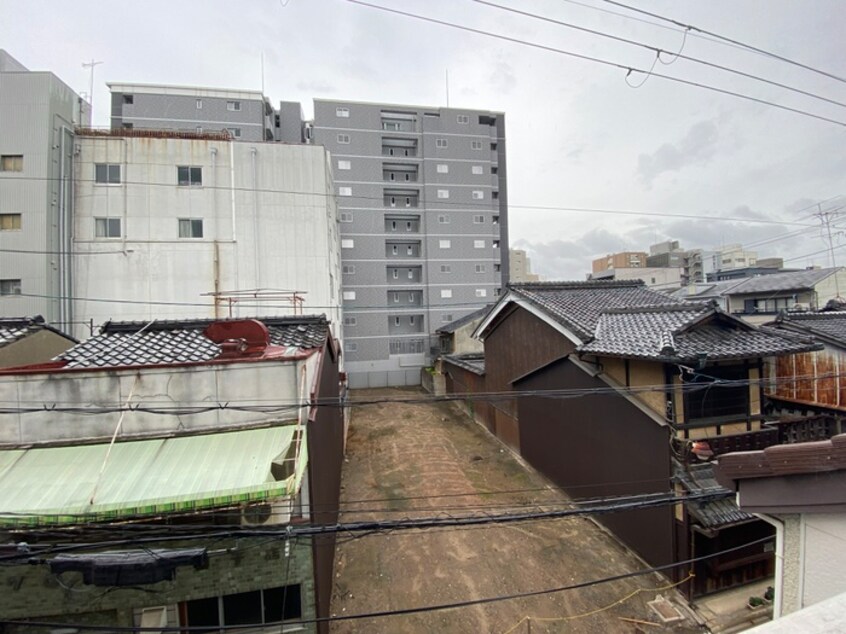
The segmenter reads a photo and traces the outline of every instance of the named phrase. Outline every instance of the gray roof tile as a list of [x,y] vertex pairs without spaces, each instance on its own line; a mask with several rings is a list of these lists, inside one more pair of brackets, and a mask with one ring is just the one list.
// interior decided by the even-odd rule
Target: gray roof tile
[[771,274],[746,279],[723,293],[730,295],[777,292],[794,290],[811,289],[818,283],[841,269],[837,268],[826,268],[801,271]]
[[773,326],[806,333],[812,336],[816,336],[846,347],[846,312],[839,311],[831,312],[803,313],[786,313],[779,316]]
[[31,334],[45,329],[50,330],[66,338],[72,342],[77,340],[46,324],[41,315],[33,317],[9,318],[0,318],[0,348],[20,340]]
[[[713,528],[746,522],[754,520],[755,516],[739,509],[731,496],[724,499],[704,502],[696,501],[691,501],[684,503],[688,511],[704,528]],[[715,478],[713,466],[710,462],[685,466],[676,464],[674,478],[689,493],[699,493],[713,491],[724,491],[728,494],[733,493],[720,485]]]

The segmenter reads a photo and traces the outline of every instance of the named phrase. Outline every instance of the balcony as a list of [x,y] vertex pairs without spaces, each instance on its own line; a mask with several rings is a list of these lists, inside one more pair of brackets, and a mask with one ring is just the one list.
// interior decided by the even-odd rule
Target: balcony
[[391,157],[410,158],[417,157],[418,151],[418,144],[416,139],[392,138],[382,138],[382,155]]
[[414,215],[399,215],[387,214],[385,217],[385,233],[420,233],[420,216]]
[[384,189],[383,202],[385,207],[396,208],[417,208],[419,203],[419,190],[389,189]]
[[418,307],[422,305],[422,291],[416,290],[392,290],[387,293],[387,303],[390,310],[395,310]]
[[396,335],[415,334],[424,332],[424,318],[422,314],[403,314],[399,315],[388,315],[388,331],[390,335]]
[[426,350],[426,339],[410,338],[408,339],[393,339],[389,341],[389,347],[390,355],[424,354]]
[[409,183],[418,181],[418,166],[415,164],[383,164],[383,180],[386,182],[396,182],[400,183],[405,182]]
[[421,283],[422,277],[422,267],[418,266],[409,267],[397,266],[389,266],[387,269],[387,281],[389,285],[398,285],[417,284]]
[[387,241],[385,247],[385,255],[387,259],[419,258],[421,254],[421,245],[420,241]]

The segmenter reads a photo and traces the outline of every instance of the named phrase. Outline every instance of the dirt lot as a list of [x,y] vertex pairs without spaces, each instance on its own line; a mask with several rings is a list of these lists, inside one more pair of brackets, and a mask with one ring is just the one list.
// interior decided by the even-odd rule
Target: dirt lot
[[[645,566],[587,518],[570,518],[468,529],[442,529],[376,534],[359,538],[339,537],[332,614],[345,615],[432,605],[558,587],[640,569]],[[449,404],[393,404],[360,406],[353,410],[343,481],[341,522],[384,517],[434,516],[546,508],[567,499],[549,488],[546,480],[528,470],[483,429]],[[598,632],[699,632],[690,620],[671,629],[624,620],[659,621],[646,605],[658,593],[672,598],[673,592],[656,590],[669,582],[655,574],[570,591],[419,614],[334,622],[332,632]],[[423,395],[422,390],[355,390],[352,399]]]

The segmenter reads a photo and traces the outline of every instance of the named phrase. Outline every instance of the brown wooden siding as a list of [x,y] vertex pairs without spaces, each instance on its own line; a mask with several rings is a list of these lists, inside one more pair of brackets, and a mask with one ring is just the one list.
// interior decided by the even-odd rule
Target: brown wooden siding
[[[563,400],[533,396],[518,398],[521,452],[527,461],[575,498],[671,491],[670,431],[622,396],[609,396],[605,394]],[[597,518],[651,565],[660,565],[672,561],[674,540],[673,509],[668,507],[608,514]],[[566,388],[586,389],[608,387],[602,380],[590,376],[567,359],[562,359],[516,382],[519,390],[542,390]]]
[[[515,307],[510,313],[500,319],[500,323],[485,337],[486,390],[491,391],[507,391],[512,389],[511,381],[554,360],[573,352],[575,345],[552,327],[521,307]],[[515,399],[493,402],[495,434],[504,442],[516,449],[520,450],[520,435],[517,416],[517,404]]]
[[[473,394],[485,393],[485,376],[481,376],[463,368],[455,365],[444,359],[441,364],[445,375],[445,385],[446,393],[451,395],[460,393]],[[496,430],[492,405],[487,401],[468,399],[462,403],[469,415],[494,434]]]

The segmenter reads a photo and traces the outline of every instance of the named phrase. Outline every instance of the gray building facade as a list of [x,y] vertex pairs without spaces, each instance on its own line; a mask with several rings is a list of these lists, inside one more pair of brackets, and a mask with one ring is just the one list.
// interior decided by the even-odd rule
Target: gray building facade
[[420,384],[420,369],[431,363],[438,347],[437,329],[496,300],[508,279],[508,236],[504,114],[487,111],[321,100],[315,100],[312,141],[328,148],[332,156],[341,225],[343,277],[342,281],[346,368],[352,388]]
[[69,332],[73,317],[70,306],[71,269],[69,265],[71,238],[72,194],[72,166],[75,126],[88,123],[89,107],[75,92],[52,73],[30,71],[4,51],[0,49],[0,316],[42,315],[48,323]]

